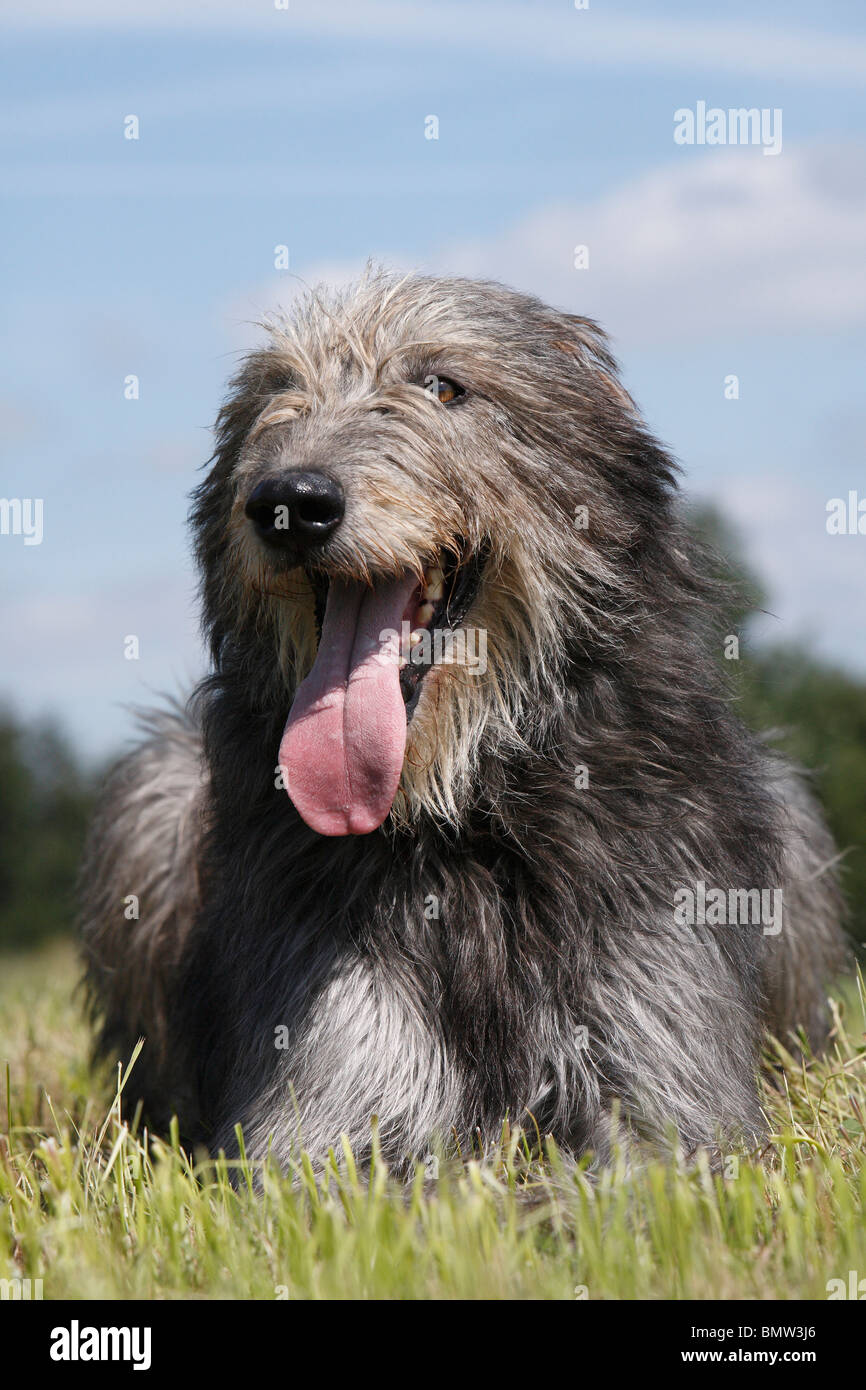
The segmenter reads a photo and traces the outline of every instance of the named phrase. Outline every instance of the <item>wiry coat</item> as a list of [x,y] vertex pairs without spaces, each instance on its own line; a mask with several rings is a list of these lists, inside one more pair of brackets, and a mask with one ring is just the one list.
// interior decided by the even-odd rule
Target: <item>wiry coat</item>
[[[319,1158],[345,1133],[361,1157],[369,1151],[371,1115],[378,1115],[384,1154],[396,1165],[427,1151],[433,1137],[491,1143],[507,1116],[577,1151],[609,1152],[613,1113],[635,1134],[655,1139],[674,1129],[687,1149],[761,1133],[755,1074],[762,1032],[803,1026],[817,1045],[824,1034],[824,987],[843,959],[832,844],[802,785],[732,714],[712,647],[716,598],[676,512],[673,463],[642,425],[595,325],[493,284],[373,275],[346,297],[310,296],[246,362],[219,417],[216,454],[192,512],[214,668],[184,712],[154,716],[146,742],[114,772],[94,829],[84,873],[84,943],[103,1052],[124,1057],[141,1034],[148,1039],[132,1079],[157,1125],[178,1111],[185,1136],[233,1152],[238,1121],[249,1153],[288,1162],[298,1139]],[[313,591],[302,569],[281,567],[250,535],[243,502],[265,472],[323,467],[346,491],[346,517],[319,563],[330,578],[391,574],[461,544],[488,556],[469,621],[488,635],[486,676],[440,666],[426,676],[410,728],[401,786],[388,821],[373,834],[330,839],[305,826],[275,776],[276,753],[295,687],[313,663],[317,638]],[[786,917],[777,937],[754,926],[676,926],[674,892],[699,881],[725,888],[782,888]],[[467,397],[449,412],[419,386],[432,373],[461,382]],[[128,894],[140,897],[139,920],[123,917]]]

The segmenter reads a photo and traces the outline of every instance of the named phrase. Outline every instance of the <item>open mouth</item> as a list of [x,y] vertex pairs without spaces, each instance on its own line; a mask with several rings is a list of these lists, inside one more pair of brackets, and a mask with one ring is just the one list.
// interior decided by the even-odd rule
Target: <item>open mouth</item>
[[[486,555],[482,552],[467,553],[465,546],[460,554],[443,554],[438,562],[425,570],[424,581],[413,596],[415,608],[410,620],[410,648],[400,672],[400,687],[409,721],[414,713],[425,675],[436,662],[441,651],[448,650],[447,640],[462,624],[477,594]],[[431,635],[424,641],[424,633]]]
[[[445,551],[424,567],[424,579],[414,589],[401,621],[401,636],[408,635],[408,649],[404,640],[399,666],[399,682],[408,722],[415,711],[424,678],[443,650],[447,650],[447,638],[462,625],[477,595],[487,555],[487,546],[471,552],[465,544],[457,552]],[[329,590],[328,575],[310,568],[307,573],[314,592],[318,639],[321,643]],[[422,640],[425,633],[429,634],[429,640]]]
[[287,792],[306,823],[324,835],[366,834],[381,825],[390,811],[402,772],[408,724],[414,712],[425,676],[439,660],[451,660],[450,639],[463,622],[477,593],[487,553],[462,547],[456,554],[443,552],[426,566],[422,583],[410,569],[368,584],[308,571],[315,592],[319,642],[313,669],[297,689],[280,744],[279,760]]

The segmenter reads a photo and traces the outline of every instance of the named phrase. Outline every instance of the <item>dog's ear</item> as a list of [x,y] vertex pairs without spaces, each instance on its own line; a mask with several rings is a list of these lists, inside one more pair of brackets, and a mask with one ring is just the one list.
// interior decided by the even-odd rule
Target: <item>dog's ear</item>
[[610,398],[621,408],[632,414],[636,414],[638,408],[620,380],[618,364],[610,351],[606,335],[598,323],[589,318],[576,315],[562,314],[557,317],[552,336],[552,346],[559,351],[575,358],[592,371],[595,379]]
[[559,314],[552,335],[552,347],[575,360],[575,370],[585,374],[589,386],[588,397],[602,413],[597,422],[603,437],[614,438],[609,433],[614,422],[620,486],[629,488],[632,501],[632,518],[640,513],[650,520],[662,515],[676,487],[677,465],[666,450],[648,429],[635,402],[621,382],[618,365],[610,350],[605,333],[594,320],[576,315]]
[[208,473],[193,491],[189,518],[193,532],[195,553],[202,579],[203,616],[205,625],[211,635],[210,641],[215,663],[225,634],[219,618],[226,565],[225,555],[228,542],[226,524],[232,502],[232,474],[245,441],[269,394],[274,373],[274,358],[266,349],[250,353],[230,383],[228,393],[216,419],[214,452],[206,465]]
[[257,418],[275,388],[278,365],[272,352],[267,349],[251,352],[246,358],[240,370],[230,382],[228,394],[217,416],[215,427],[215,451],[210,461],[212,468],[211,477],[225,477],[234,467],[241,449]]
[[230,382],[228,393],[217,416],[214,429],[215,449],[207,464],[208,474],[192,493],[193,503],[190,518],[197,540],[199,559],[204,562],[208,547],[223,539],[224,519],[230,507],[231,475],[243,446],[273,387],[277,365],[273,354],[265,349],[253,352],[244,360],[240,370]]

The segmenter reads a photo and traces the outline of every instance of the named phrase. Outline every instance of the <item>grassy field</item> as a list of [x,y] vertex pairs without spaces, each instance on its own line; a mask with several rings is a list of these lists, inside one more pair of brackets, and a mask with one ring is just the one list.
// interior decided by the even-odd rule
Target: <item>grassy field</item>
[[764,1095],[775,1138],[764,1154],[729,1164],[726,1176],[661,1162],[631,1174],[613,1170],[594,1180],[566,1171],[551,1152],[543,1163],[529,1161],[515,1135],[495,1162],[442,1167],[437,1182],[419,1177],[412,1189],[394,1185],[380,1166],[362,1186],[348,1158],[318,1183],[309,1168],[293,1183],[267,1172],[258,1196],[247,1171],[237,1191],[222,1164],[195,1164],[177,1148],[134,1135],[109,1080],[93,1078],[86,1067],[87,1038],[72,991],[77,971],[69,947],[54,947],[37,955],[0,959],[0,1278],[43,1279],[43,1298],[189,1298],[624,1299],[827,1298],[827,1280],[866,1274],[866,1050],[862,991],[852,986],[837,1003],[834,1043],[826,1059],[803,1066],[788,1058],[780,1085]]

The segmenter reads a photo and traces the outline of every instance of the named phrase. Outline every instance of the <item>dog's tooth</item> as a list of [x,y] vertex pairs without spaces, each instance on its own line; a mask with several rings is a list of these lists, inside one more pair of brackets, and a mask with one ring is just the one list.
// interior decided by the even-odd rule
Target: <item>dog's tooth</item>
[[422,593],[424,598],[436,602],[444,596],[444,574],[440,567],[433,567],[425,577],[425,581]]
[[434,607],[433,603],[425,601],[418,608],[416,614],[416,622],[423,626],[429,623],[433,615]]

